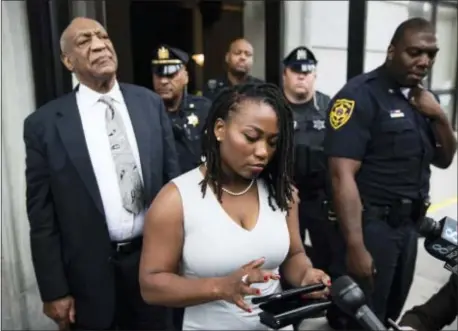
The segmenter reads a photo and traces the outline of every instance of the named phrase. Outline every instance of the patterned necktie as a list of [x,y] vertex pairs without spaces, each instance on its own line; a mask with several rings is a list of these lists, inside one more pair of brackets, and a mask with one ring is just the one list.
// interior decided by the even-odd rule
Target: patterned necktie
[[100,102],[104,103],[107,107],[105,116],[106,120],[106,127],[113,159],[115,164],[119,187],[121,192],[123,207],[128,211],[136,215],[145,208],[143,186],[138,167],[135,161],[131,147],[129,143],[122,118],[113,103],[113,98],[106,96],[100,97]]

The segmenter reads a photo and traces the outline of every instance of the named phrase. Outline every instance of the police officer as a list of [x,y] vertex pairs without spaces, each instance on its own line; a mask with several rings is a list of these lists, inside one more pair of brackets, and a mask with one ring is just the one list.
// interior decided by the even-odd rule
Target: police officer
[[[333,207],[338,217],[336,225],[336,237],[333,243],[335,258],[330,267],[330,272],[333,277],[348,273],[356,280],[365,292],[369,305],[384,323],[388,317],[395,320],[399,317],[413,280],[417,249],[417,235],[414,224],[426,214],[430,175],[430,163],[444,169],[451,165],[456,149],[456,140],[449,121],[433,94],[421,87],[421,83],[431,67],[438,51],[434,28],[428,21],[421,18],[413,18],[402,23],[397,29],[389,46],[385,63],[374,71],[354,77],[333,98],[329,113],[325,144],[325,151],[329,158],[329,167],[333,189]],[[334,329],[356,329],[360,326],[339,311],[335,306],[328,310],[328,321]]]
[[324,206],[326,199],[325,181],[326,171],[326,162],[323,150],[323,142],[325,134],[325,127],[326,113],[330,98],[315,89],[317,60],[312,52],[306,47],[300,46],[290,52],[283,61],[284,68],[283,75],[283,92],[293,111],[295,135],[295,181],[298,188],[300,197],[299,214],[300,232],[303,243],[305,239],[305,229],[309,232],[312,249],[307,246],[307,252],[315,267],[326,271],[331,257],[331,252],[328,240],[329,224]]
[[209,80],[204,88],[203,95],[209,99],[214,100],[219,91],[225,87],[236,85],[243,83],[253,83],[262,82],[262,80],[249,75],[253,64],[253,47],[246,39],[237,39],[231,43],[228,51],[225,57],[225,62],[227,66],[227,74],[223,77]]
[[152,60],[153,80],[153,85],[155,92],[159,94],[163,100],[168,112],[173,128],[179,160],[180,166],[182,173],[186,172],[198,166],[201,160],[201,134],[202,128],[206,119],[211,102],[207,98],[187,94],[188,73],[185,67],[189,60],[189,56],[182,50],[165,45],[161,45],[155,52],[155,56]]

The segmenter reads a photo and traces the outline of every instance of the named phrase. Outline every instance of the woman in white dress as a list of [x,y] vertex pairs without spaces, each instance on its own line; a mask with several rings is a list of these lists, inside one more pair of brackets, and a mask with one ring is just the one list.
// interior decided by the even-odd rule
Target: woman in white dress
[[[185,307],[183,330],[260,330],[269,328],[261,324],[258,316],[260,309],[249,300],[254,296],[266,295],[281,291],[279,269],[286,281],[296,287],[314,283],[330,284],[330,279],[323,271],[314,269],[305,253],[299,234],[297,205],[298,199],[291,180],[293,166],[293,124],[292,113],[280,91],[274,84],[248,84],[223,90],[214,102],[209,112],[203,138],[203,153],[206,163],[178,177],[164,187],[158,194],[148,212],[145,221],[143,247],[140,268],[140,285],[143,298],[148,303],[174,307]],[[314,296],[327,296],[328,289]]]

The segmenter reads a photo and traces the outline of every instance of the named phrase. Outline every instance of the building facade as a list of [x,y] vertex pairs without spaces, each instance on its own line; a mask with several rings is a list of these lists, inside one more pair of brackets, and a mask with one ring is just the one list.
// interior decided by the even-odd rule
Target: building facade
[[[122,81],[148,85],[149,58],[148,49],[142,47],[161,40],[156,32],[169,33],[166,37],[189,52],[206,54],[205,68],[195,67],[191,69],[195,89],[199,91],[207,78],[223,72],[223,56],[231,39],[243,36],[251,41],[255,49],[253,74],[270,82],[280,83],[282,69],[280,63],[282,58],[296,46],[306,45],[314,51],[318,59],[318,90],[331,95],[335,94],[349,78],[378,66],[383,62],[388,44],[396,26],[409,17],[422,16],[433,21],[437,29],[440,51],[433,70],[426,85],[439,95],[443,106],[456,128],[458,60],[457,51],[458,40],[457,33],[458,1],[364,1],[360,0],[340,1],[232,1],[213,7],[190,1],[175,1],[178,5],[172,8],[166,6],[153,8],[159,17],[173,10],[176,15],[181,15],[186,24],[182,29],[191,31],[183,38],[185,32],[172,34],[173,26],[168,21],[159,22],[164,29],[158,30],[153,26],[144,35],[134,23],[131,1],[1,1],[2,81],[2,128],[1,140],[2,154],[2,229],[1,258],[2,328],[9,330],[44,330],[54,326],[43,314],[30,256],[27,215],[25,209],[24,146],[22,138],[23,119],[38,107],[50,100],[70,91],[77,82],[63,67],[59,59],[59,36],[72,17],[85,16],[94,18],[105,24],[115,44],[120,61],[119,76]],[[135,39],[140,34],[144,40]]]

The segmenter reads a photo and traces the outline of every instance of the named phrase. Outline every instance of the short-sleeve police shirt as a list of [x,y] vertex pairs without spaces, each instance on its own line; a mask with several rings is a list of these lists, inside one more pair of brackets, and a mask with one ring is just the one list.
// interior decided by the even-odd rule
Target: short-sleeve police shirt
[[188,94],[179,107],[178,111],[174,112],[169,112],[169,117],[172,123],[180,166],[182,173],[186,172],[194,168],[200,164],[202,151],[201,146],[201,138],[204,125],[207,118],[211,103],[209,100],[203,97],[191,95]]
[[361,166],[356,178],[361,198],[365,201],[375,204],[386,205],[403,198],[412,199],[421,199],[427,197],[429,191],[430,167],[435,152],[435,142],[431,127],[430,121],[409,103],[399,86],[385,74],[384,68],[381,67],[371,72],[355,77],[344,86],[331,101],[327,119],[325,143],[324,142],[325,153],[330,157],[336,157],[347,158],[361,161]]

